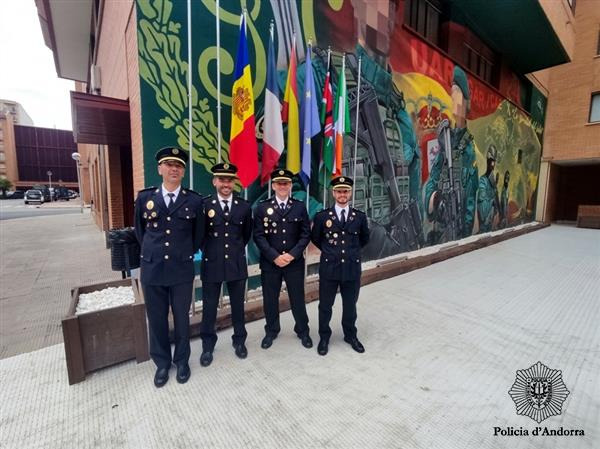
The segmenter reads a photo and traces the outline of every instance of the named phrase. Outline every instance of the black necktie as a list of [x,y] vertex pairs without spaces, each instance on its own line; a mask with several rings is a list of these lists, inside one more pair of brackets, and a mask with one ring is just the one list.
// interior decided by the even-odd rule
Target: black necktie
[[228,204],[228,200],[222,200],[222,201],[224,204],[223,210],[225,214],[228,214],[230,209],[229,208]]
[[283,203],[280,203],[280,208],[281,210],[285,210],[285,203],[281,202]]
[[169,193],[167,194],[169,197],[169,202],[167,206],[169,210],[171,209],[174,204],[174,198],[175,194],[173,193]]
[[343,227],[344,224],[345,226],[346,220],[346,215],[345,217],[346,212],[345,209],[342,209],[341,212],[341,217],[340,221]]

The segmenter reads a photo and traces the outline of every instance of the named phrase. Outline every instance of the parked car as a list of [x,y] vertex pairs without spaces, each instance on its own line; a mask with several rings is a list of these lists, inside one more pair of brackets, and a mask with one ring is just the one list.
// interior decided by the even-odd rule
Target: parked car
[[28,204],[32,202],[38,202],[41,204],[43,204],[45,200],[43,194],[40,190],[32,189],[27,191],[26,190],[24,197],[24,204]]
[[24,199],[24,196],[25,192],[20,190],[15,190],[17,191],[7,192],[7,199]]
[[54,199],[55,201],[64,200],[69,201],[70,197],[70,191],[65,187],[60,187],[54,188]]
[[71,190],[69,190],[69,197],[70,199],[74,199],[78,197],[79,196],[78,192]]
[[45,202],[51,202],[52,200],[52,196],[49,188],[45,185],[33,185],[31,190],[37,190],[41,192],[43,196]]

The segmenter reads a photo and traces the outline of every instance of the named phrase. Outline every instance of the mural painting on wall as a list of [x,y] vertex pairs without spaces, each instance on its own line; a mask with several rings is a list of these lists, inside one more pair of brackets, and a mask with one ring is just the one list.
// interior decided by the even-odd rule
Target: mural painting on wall
[[[220,94],[216,88],[215,0],[193,1],[192,31],[192,77],[194,188],[201,193],[211,192],[210,167],[218,160],[217,94],[222,100],[222,160],[228,160],[228,143],[234,60],[241,9],[247,6],[247,29],[259,143],[261,139],[269,24],[274,21],[280,93],[284,91],[294,31],[296,35],[298,91],[303,92],[305,49],[310,40],[313,45],[312,69],[320,102],[327,69],[328,47],[331,51],[332,77],[335,92],[344,55],[352,131],[344,137],[342,172],[351,176],[356,171],[354,205],[368,214],[373,237],[365,251],[365,259],[375,259],[533,220],[541,150],[540,127],[512,103],[455,64],[451,59],[408,32],[402,25],[403,1],[373,2],[365,0],[291,1],[221,1]],[[138,39],[146,184],[156,182],[153,154],[158,146],[175,143],[184,148],[188,148],[188,127],[186,2],[163,0],[137,0]],[[324,206],[324,179],[319,170],[322,141],[319,137],[312,142],[312,172],[309,203],[311,217]],[[246,192],[251,204],[267,198],[268,187],[257,180]],[[294,197],[306,200],[306,191],[300,181],[294,185]],[[360,96],[357,91],[359,57],[361,61]],[[357,136],[357,158],[352,157]],[[356,121],[357,97],[360,117]],[[285,150],[279,165],[285,165]]]

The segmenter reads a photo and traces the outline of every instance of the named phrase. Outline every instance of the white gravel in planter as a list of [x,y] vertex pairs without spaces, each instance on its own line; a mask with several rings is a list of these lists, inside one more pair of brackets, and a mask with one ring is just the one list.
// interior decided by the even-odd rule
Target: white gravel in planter
[[88,293],[80,294],[75,314],[78,315],[85,313],[106,309],[129,304],[133,304],[135,300],[132,287],[109,287],[105,289]]

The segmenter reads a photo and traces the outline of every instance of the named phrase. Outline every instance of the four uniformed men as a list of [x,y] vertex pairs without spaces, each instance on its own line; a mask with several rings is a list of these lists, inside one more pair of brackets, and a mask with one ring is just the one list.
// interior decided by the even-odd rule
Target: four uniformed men
[[261,202],[256,208],[254,218],[254,240],[260,251],[260,262],[264,312],[266,321],[265,328],[265,336],[261,344],[262,349],[269,348],[280,331],[279,310],[279,297],[283,278],[285,280],[295,325],[294,330],[305,348],[310,348],[314,345],[309,335],[308,318],[306,311],[304,293],[305,261],[303,253],[310,240],[310,221],[304,203],[291,198],[293,172],[283,169],[277,169],[271,173],[272,187],[275,193],[274,197]]
[[[135,205],[135,232],[141,246],[141,280],[149,323],[150,354],[157,367],[154,379],[155,387],[161,387],[168,381],[171,364],[177,365],[177,382],[184,383],[190,378],[189,311],[193,294],[194,267],[193,255],[202,249],[201,272],[203,296],[203,310],[201,327],[202,349],[200,364],[205,367],[211,364],[216,341],[215,323],[222,284],[226,283],[231,309],[235,355],[242,359],[247,357],[244,300],[248,272],[245,249],[254,230],[254,239],[259,250],[264,309],[266,322],[261,348],[268,349],[280,331],[279,300],[282,280],[285,280],[295,323],[294,330],[304,347],[312,348],[304,295],[305,261],[303,253],[311,239],[321,251],[319,297],[319,355],[327,354],[331,330],[329,326],[336,292],[340,288],[343,305],[342,325],[345,339],[357,352],[365,352],[357,337],[356,320],[356,304],[360,287],[361,263],[360,250],[370,239],[366,214],[349,206],[353,181],[346,176],[331,180],[336,205],[316,215],[312,231],[304,203],[291,198],[293,172],[279,168],[270,175],[275,196],[257,205],[253,222],[250,204],[232,193],[238,169],[233,164],[219,163],[212,168],[215,194],[202,199],[200,195],[181,186],[188,154],[180,148],[166,147],[157,152],[158,171],[163,179],[162,187],[150,187],[139,192]],[[172,356],[169,340],[169,306],[172,311],[175,330],[175,350]]]
[[[152,187],[140,191],[135,203],[135,233],[141,247],[141,286],[144,294],[149,325],[150,354],[157,368],[154,379],[155,387],[161,387],[168,381],[170,368],[174,362],[177,368],[177,381],[184,384],[190,377],[189,359],[190,355],[189,330],[189,311],[193,294],[194,269],[193,256],[199,249],[203,226],[202,201],[201,196],[191,190],[182,188],[181,184],[188,156],[187,152],[175,147],[167,147],[157,151],[158,172],[163,180],[161,187]],[[169,325],[168,321],[169,307],[172,311],[174,323],[175,349],[172,356],[169,338]]]

